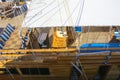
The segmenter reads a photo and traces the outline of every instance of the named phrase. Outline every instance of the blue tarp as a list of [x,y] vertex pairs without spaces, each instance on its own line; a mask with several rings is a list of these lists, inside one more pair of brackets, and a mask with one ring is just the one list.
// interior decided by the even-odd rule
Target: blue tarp
[[80,26],[76,26],[75,29],[76,32],[82,32],[82,27]]
[[103,52],[107,51],[112,52],[120,52],[120,50],[80,50],[81,53],[90,53],[99,52]]
[[120,43],[91,43],[87,44],[83,44],[82,46],[80,46],[81,49],[84,48],[107,48],[108,47],[109,50],[94,50],[96,49],[93,50],[80,50],[81,53],[86,53],[99,52],[109,51],[112,52],[120,52],[120,50],[116,49],[117,50],[110,50],[109,48],[120,48]]
[[82,48],[108,48],[106,47],[111,48],[120,48],[120,43],[92,43],[88,44],[84,44],[81,46],[79,47]]

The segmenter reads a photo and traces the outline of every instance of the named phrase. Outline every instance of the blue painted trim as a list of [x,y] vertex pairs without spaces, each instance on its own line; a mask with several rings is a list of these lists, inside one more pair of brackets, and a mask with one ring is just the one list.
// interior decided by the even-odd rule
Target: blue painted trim
[[75,29],[76,32],[82,32],[82,27],[80,26],[76,26]]
[[111,48],[120,48],[120,43],[92,43],[88,44],[84,44],[81,46],[79,47],[82,48],[108,48],[106,47]]
[[0,42],[0,49],[3,49],[4,45],[3,42]]
[[88,53],[101,52],[109,51],[112,52],[120,52],[120,50],[80,50],[81,53]]

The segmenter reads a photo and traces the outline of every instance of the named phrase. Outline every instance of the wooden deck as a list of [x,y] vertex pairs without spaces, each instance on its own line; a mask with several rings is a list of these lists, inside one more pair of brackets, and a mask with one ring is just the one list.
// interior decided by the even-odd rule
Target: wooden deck
[[1,19],[0,17],[0,27],[5,28],[8,23],[9,23],[14,26],[21,29],[22,23],[24,19],[24,14],[11,18]]
[[90,30],[89,27],[85,27],[84,26],[83,31],[82,33],[76,33],[80,36],[76,37],[76,41],[71,45],[74,46],[78,45],[81,46],[82,44],[89,43],[109,43],[113,37],[113,31],[111,32],[109,32],[109,27],[90,27]]
[[[12,34],[11,34],[9,39],[5,42],[4,43],[5,47],[4,45],[3,49],[10,49],[8,50],[12,49],[10,50],[15,49],[20,49],[22,42],[21,37],[20,39],[19,29],[16,28]],[[27,31],[27,29],[26,28],[22,30],[21,33],[24,38]]]

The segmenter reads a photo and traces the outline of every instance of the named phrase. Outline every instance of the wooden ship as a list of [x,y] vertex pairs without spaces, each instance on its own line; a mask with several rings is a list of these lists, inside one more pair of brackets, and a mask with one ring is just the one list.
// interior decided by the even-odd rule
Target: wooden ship
[[[8,20],[9,16],[13,16],[14,15],[5,16],[8,14],[4,14],[4,15],[0,21],[2,27],[0,29],[0,80],[57,80],[109,80],[119,80],[120,78],[120,53],[119,55],[120,49],[120,43],[119,39],[120,39],[119,31],[120,27],[118,26],[111,27],[111,26],[105,27],[107,26],[96,26],[98,27],[84,26],[80,27],[80,26],[74,28],[73,26],[61,27],[39,28],[21,28],[21,25],[27,10],[25,6],[25,4],[21,4],[21,5],[23,9],[18,9],[22,12],[20,13],[15,13],[14,17],[11,18],[13,19]],[[7,10],[3,11],[6,12]],[[19,20],[19,25],[18,23]]]

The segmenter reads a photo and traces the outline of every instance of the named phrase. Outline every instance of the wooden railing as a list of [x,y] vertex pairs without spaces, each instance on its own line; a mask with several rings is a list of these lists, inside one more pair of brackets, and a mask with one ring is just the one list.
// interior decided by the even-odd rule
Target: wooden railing
[[13,14],[14,14],[14,10],[12,9],[10,9],[1,13],[2,15],[2,17],[6,18],[7,17]]
[[0,50],[1,53],[16,53],[14,52],[18,53],[21,52],[21,53],[34,52],[39,52],[46,53],[49,52],[50,53],[59,52],[57,53],[64,52],[62,53],[67,52],[76,52],[78,50],[75,48],[65,48],[55,49],[51,48],[49,49],[27,49],[21,50],[23,49],[13,50]]

